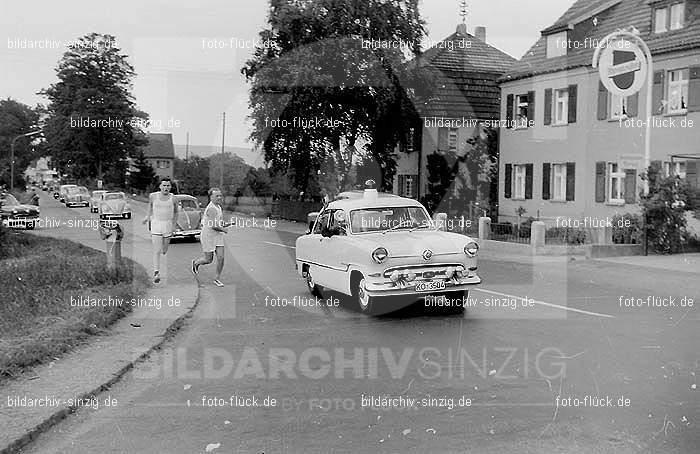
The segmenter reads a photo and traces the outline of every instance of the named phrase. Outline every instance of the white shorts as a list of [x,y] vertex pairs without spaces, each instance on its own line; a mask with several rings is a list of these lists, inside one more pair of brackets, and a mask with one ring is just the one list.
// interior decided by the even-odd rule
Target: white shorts
[[151,220],[150,229],[151,235],[155,235],[162,236],[165,238],[172,237],[172,221]]
[[224,234],[220,232],[212,231],[208,230],[204,228],[200,236],[200,241],[203,252],[214,252],[217,247],[224,247]]

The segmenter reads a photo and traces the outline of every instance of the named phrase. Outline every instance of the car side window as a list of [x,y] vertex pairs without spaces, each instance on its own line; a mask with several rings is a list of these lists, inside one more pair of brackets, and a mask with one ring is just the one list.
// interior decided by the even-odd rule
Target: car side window
[[[339,235],[345,235],[347,234],[345,228],[347,227],[337,222],[336,217],[339,213],[343,213],[343,210],[334,210],[330,213],[330,217],[329,222],[330,223],[329,228],[331,230],[337,229]],[[344,228],[339,228],[342,227]]]
[[313,234],[321,234],[322,228],[327,226],[329,218],[330,212],[326,211],[320,215],[314,227]]

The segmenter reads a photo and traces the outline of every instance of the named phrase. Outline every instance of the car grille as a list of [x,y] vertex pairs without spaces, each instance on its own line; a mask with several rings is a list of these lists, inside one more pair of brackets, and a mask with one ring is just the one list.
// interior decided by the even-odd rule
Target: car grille
[[412,272],[416,274],[416,280],[425,280],[439,278],[447,279],[447,275],[446,271],[447,267],[452,267],[458,270],[464,271],[465,269],[464,264],[454,263],[447,263],[443,264],[417,265],[398,266],[386,269],[383,274],[383,277],[387,278],[395,271],[402,273]]

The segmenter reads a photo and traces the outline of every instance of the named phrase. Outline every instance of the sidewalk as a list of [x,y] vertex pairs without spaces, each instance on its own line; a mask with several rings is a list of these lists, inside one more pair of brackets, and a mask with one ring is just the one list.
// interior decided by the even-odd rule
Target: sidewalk
[[[142,297],[146,299],[137,303],[130,314],[113,325],[107,334],[87,338],[85,346],[64,355],[54,362],[39,366],[21,377],[3,384],[0,390],[0,454],[15,453],[37,436],[80,407],[103,408],[109,395],[106,391],[133,367],[175,334],[185,320],[196,308],[198,297],[198,288],[194,283],[184,285],[172,278],[173,284],[150,288]],[[123,252],[133,251],[132,259],[150,270],[150,248],[125,247]],[[103,252],[104,242],[97,239],[73,239]],[[69,237],[64,233],[53,230],[50,236]],[[35,399],[35,407],[21,401]],[[175,299],[171,300],[172,308],[168,303],[172,296],[181,302],[175,307]],[[35,233],[49,236],[47,232],[36,231]],[[45,399],[43,405],[36,399]],[[91,400],[91,396],[96,396],[97,401]]]
[[700,274],[700,253],[688,253],[686,254],[662,255],[636,256],[607,258],[593,259],[611,263],[615,263],[657,269],[662,269],[668,271],[673,271]]

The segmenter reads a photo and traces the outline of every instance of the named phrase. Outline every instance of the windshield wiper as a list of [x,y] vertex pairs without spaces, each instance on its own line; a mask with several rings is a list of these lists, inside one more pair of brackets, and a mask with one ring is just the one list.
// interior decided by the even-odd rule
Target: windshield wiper
[[383,231],[382,234],[386,234],[387,232],[395,230],[399,228],[403,228],[408,227],[404,224],[409,223],[412,225],[413,225],[413,221],[409,220],[405,221],[402,221],[400,222],[396,225],[390,228]]
[[416,228],[419,228],[430,227],[430,222],[426,220],[424,220],[420,222],[420,224],[413,223],[414,225],[409,231],[409,232],[413,232]]

